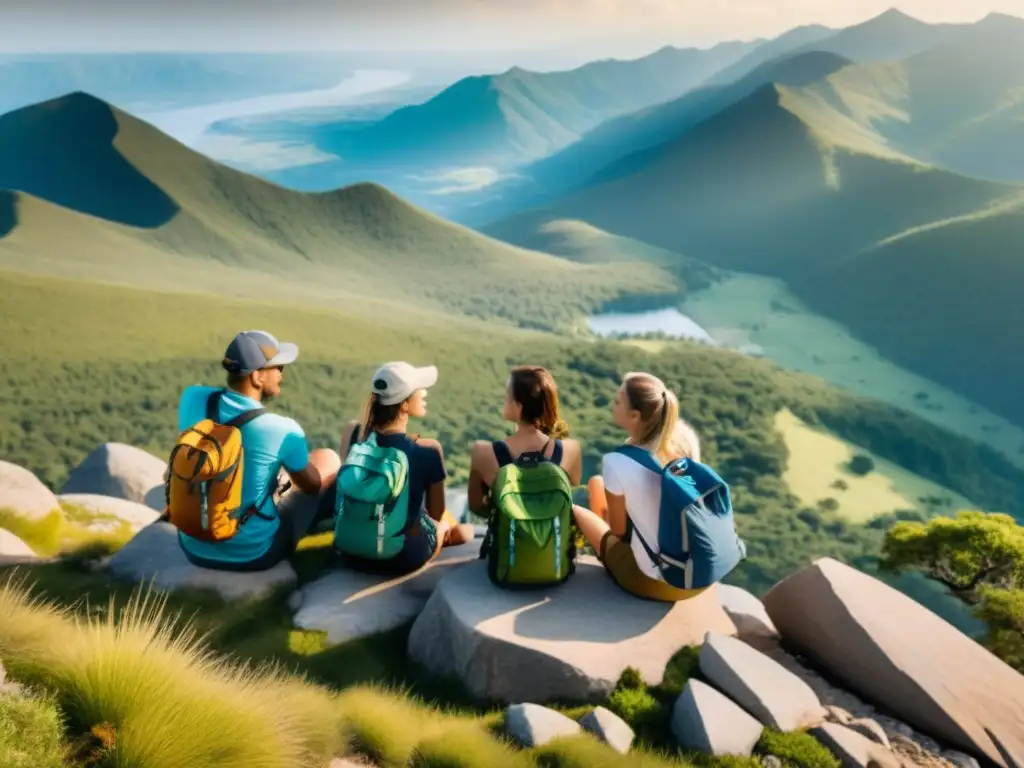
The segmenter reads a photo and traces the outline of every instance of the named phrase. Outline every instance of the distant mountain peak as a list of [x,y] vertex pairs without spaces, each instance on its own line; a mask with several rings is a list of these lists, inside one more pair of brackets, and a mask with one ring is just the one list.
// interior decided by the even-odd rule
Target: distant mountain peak
[[920,26],[927,26],[926,22],[920,20],[911,16],[894,6],[875,17],[863,23],[861,26],[873,25],[889,25],[900,24],[905,26],[909,25]]

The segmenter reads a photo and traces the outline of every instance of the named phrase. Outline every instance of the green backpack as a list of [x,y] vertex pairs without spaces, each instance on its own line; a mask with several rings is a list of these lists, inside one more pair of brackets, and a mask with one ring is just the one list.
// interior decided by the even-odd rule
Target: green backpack
[[356,432],[346,458],[337,476],[337,495],[335,512],[334,547],[339,552],[367,559],[379,560],[394,557],[402,550],[409,521],[408,456],[400,449],[378,446],[376,433],[371,433],[365,442],[355,442]]
[[501,441],[492,444],[500,468],[491,490],[491,513],[480,557],[488,560],[489,579],[500,587],[512,589],[548,586],[563,583],[574,573],[576,552],[572,512],[572,487],[566,472],[559,466],[563,446],[556,440],[552,457],[544,457],[547,444],[539,451],[524,454],[513,460],[507,446]]

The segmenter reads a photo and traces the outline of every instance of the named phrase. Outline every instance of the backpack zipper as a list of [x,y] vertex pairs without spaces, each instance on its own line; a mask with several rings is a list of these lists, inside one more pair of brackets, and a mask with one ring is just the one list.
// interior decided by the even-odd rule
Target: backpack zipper
[[377,526],[377,552],[378,556],[382,556],[383,552],[385,525],[383,513],[384,511],[384,504],[376,504]]

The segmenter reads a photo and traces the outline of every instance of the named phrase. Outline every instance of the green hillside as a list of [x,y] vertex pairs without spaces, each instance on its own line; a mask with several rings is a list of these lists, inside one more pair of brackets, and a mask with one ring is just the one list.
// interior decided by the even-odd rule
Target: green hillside
[[[996,226],[1003,219],[982,215],[966,240],[933,239],[935,261],[961,259],[965,267],[947,282],[948,271],[934,271],[926,279],[901,264],[903,250],[917,239],[906,239],[871,262],[871,270],[858,268],[857,255],[900,233],[1012,203],[1024,188],[974,179],[923,164],[891,147],[880,135],[843,112],[816,91],[768,86],[654,151],[626,159],[606,173],[617,179],[485,228],[488,233],[513,242],[531,242],[547,222],[576,218],[619,236],[632,238],[715,265],[782,277],[812,306],[829,316],[841,305],[847,319],[858,313],[873,319],[849,320],[867,342],[885,347],[896,358],[922,373],[921,354],[932,355],[926,372],[1018,423],[1024,423],[1024,406],[998,391],[1024,371],[1004,343],[1021,318],[1015,302],[990,301],[991,276],[1013,279],[1004,262],[1014,259],[1014,241]],[[880,320],[892,316],[896,305],[917,313],[914,327],[932,336],[912,338]],[[957,332],[947,336],[933,331],[953,321],[961,322]],[[981,360],[977,338],[983,335],[993,355]],[[950,306],[945,293],[955,289],[961,301]],[[847,298],[853,294],[863,299],[855,311]],[[968,314],[950,308],[971,305]],[[1018,292],[1024,283],[1011,283]]]
[[[182,386],[222,379],[218,361],[232,332],[255,324],[301,344],[300,362],[286,373],[285,395],[273,407],[300,420],[314,446],[336,446],[342,424],[359,412],[368,376],[383,359],[437,363],[441,375],[422,431],[440,439],[456,483],[466,481],[468,449],[474,439],[505,434],[499,411],[509,365],[525,362],[547,365],[556,377],[573,434],[584,440],[587,472],[595,471],[598,457],[621,439],[608,410],[621,374],[630,370],[652,370],[680,393],[683,411],[701,431],[706,456],[730,481],[752,558],[736,580],[760,591],[817,555],[834,554],[866,566],[877,552],[879,530],[848,523],[832,512],[801,508],[781,480],[788,459],[783,438],[774,427],[777,412],[785,406],[812,423],[822,423],[873,451],[943,483],[983,505],[1024,514],[1024,474],[975,444],[942,431],[893,408],[854,399],[813,378],[778,372],[768,363],[698,345],[678,344],[656,356],[615,342],[583,343],[474,320],[422,314],[415,310],[375,312],[302,308],[294,305],[150,291],[80,281],[0,274],[0,334],[10,342],[0,365],[0,458],[26,465],[55,487],[97,443],[122,440],[164,456],[173,440],[175,406]],[[69,318],[84,318],[89,333],[68,333]]]
[[377,185],[362,184],[322,194],[297,193],[219,165],[185,148],[150,126],[86,94],[75,94],[0,117],[0,187],[21,192],[14,200],[7,198],[7,233],[0,241],[0,266],[37,273],[66,275],[160,288],[207,290],[211,282],[235,296],[290,298],[326,306],[359,302],[361,296],[386,297],[397,303],[412,302],[427,309],[490,317],[535,327],[568,327],[578,315],[632,292],[662,293],[675,283],[672,277],[656,267],[581,264],[499,243],[413,207]]
[[533,72],[516,67],[500,74],[464,78],[425,103],[399,109],[378,123],[355,132],[347,125],[316,127],[316,146],[340,156],[346,165],[422,167],[440,167],[478,164],[504,166],[543,157],[571,143],[583,133],[606,119],[670,99],[694,87],[754,46],[747,43],[724,43],[708,50],[665,48],[638,60],[598,60],[569,71]]

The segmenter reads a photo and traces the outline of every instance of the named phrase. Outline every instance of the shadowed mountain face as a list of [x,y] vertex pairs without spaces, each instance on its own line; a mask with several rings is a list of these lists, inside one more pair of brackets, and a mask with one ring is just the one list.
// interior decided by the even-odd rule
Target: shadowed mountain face
[[0,238],[4,237],[12,231],[17,223],[16,195],[8,191],[0,190]]
[[674,100],[606,122],[560,152],[526,167],[519,173],[520,179],[507,183],[503,190],[505,194],[491,206],[482,207],[473,212],[474,222],[492,220],[510,212],[538,205],[576,189],[612,179],[616,171],[616,161],[647,150],[655,151],[657,146],[676,137],[769,83],[775,83],[799,87],[815,82],[851,63],[847,60],[829,53],[813,52],[778,59],[762,66],[737,82],[724,86],[699,88]]
[[115,147],[120,125],[110,105],[83,93],[76,93],[52,101],[19,110],[0,117],[0,188],[22,191],[74,210],[126,225],[143,228],[155,228],[167,223],[178,213],[179,207],[171,198],[130,163]]

